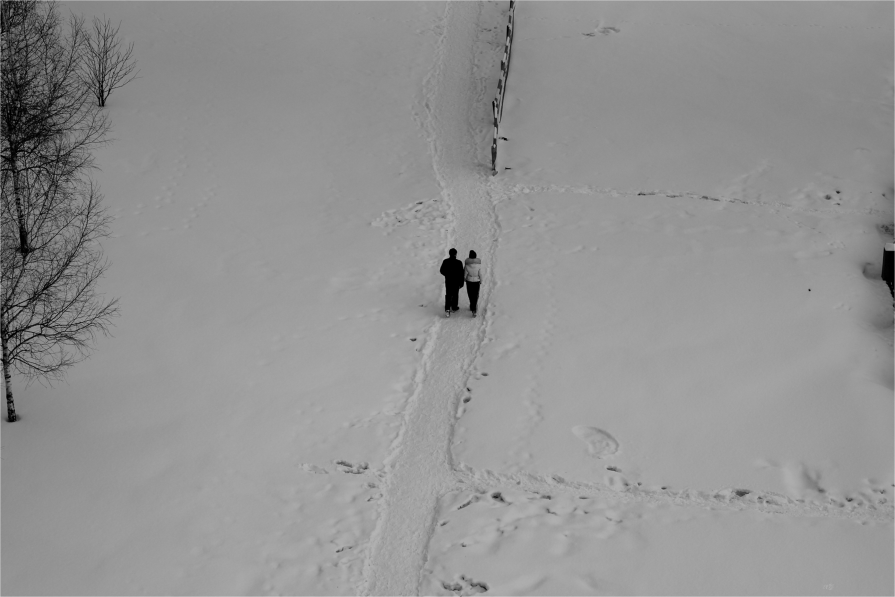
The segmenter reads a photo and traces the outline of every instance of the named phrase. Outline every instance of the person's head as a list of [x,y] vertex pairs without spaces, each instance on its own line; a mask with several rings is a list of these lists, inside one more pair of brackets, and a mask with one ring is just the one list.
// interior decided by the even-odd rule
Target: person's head
[[457,255],[457,251],[455,248],[451,248],[449,251],[449,253],[450,257],[454,257]]
[[469,253],[469,258],[476,258],[477,256],[476,252],[473,250],[472,249]]

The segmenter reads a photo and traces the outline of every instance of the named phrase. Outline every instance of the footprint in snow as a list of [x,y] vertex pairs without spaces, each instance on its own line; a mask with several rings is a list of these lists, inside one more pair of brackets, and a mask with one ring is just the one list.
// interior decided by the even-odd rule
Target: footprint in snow
[[489,588],[486,583],[476,581],[471,578],[464,575],[460,575],[459,582],[455,582],[451,583],[442,581],[443,588],[456,594],[466,596],[487,592]]
[[336,460],[335,464],[340,467],[341,472],[353,474],[361,474],[367,471],[369,467],[368,463],[364,462],[361,462],[356,465],[344,460]]
[[616,27],[607,26],[609,27],[597,27],[594,31],[581,34],[584,36],[590,37],[594,37],[598,34],[607,35],[614,33],[619,33],[620,29]]
[[572,433],[587,445],[588,453],[596,458],[602,458],[616,453],[619,448],[618,442],[607,432],[594,427],[584,426],[576,426],[572,428]]

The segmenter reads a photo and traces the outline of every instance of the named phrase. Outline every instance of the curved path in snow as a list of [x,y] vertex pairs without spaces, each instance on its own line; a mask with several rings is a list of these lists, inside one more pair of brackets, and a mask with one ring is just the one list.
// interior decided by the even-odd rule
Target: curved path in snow
[[484,337],[489,291],[493,286],[494,254],[499,231],[489,185],[489,169],[481,157],[481,123],[476,123],[477,115],[485,115],[490,99],[484,96],[490,72],[479,72],[475,49],[482,9],[481,3],[447,2],[433,68],[424,82],[426,119],[423,125],[427,134],[435,174],[452,213],[453,233],[451,242],[462,258],[472,248],[482,257],[486,268],[480,299],[485,316],[474,320],[465,311],[450,319],[440,319],[429,328],[420,365],[416,373],[414,392],[408,403],[404,423],[385,464],[386,476],[378,522],[372,537],[365,567],[366,595],[416,595],[432,532],[438,498],[457,485],[449,451],[460,397]]

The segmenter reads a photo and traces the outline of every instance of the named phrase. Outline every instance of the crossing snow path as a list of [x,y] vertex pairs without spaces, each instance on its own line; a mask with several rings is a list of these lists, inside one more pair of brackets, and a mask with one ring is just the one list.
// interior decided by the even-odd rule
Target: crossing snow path
[[[444,200],[450,207],[451,243],[463,256],[468,249],[475,249],[486,265],[480,302],[484,317],[473,319],[466,316],[438,320],[429,327],[414,380],[414,390],[406,408],[402,428],[386,461],[377,524],[367,549],[362,592],[368,595],[418,595],[429,544],[435,529],[439,498],[452,491],[467,490],[482,493],[514,488],[533,493],[585,495],[621,503],[649,502],[737,511],[747,510],[789,516],[841,518],[892,522],[893,506],[883,500],[875,504],[842,502],[831,498],[828,503],[793,499],[777,493],[731,488],[712,490],[648,490],[633,486],[613,487],[564,479],[555,475],[539,476],[526,473],[503,474],[452,463],[451,444],[460,400],[490,326],[489,295],[498,282],[496,252],[500,229],[495,205],[518,193],[542,190],[581,193],[620,192],[609,189],[554,187],[547,189],[522,187],[491,178],[486,150],[491,116],[487,90],[497,68],[498,50],[489,55],[475,53],[479,34],[487,30],[482,2],[448,2],[441,20],[434,65],[424,82],[424,113],[419,123],[427,135],[433,167]],[[624,195],[682,195],[664,191],[628,192]],[[683,193],[691,198],[719,201],[715,198]]]

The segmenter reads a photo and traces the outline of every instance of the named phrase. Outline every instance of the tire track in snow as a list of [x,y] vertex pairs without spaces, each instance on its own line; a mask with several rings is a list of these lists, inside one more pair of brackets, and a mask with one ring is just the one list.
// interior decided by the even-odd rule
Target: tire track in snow
[[364,571],[366,595],[416,595],[430,539],[433,535],[438,498],[456,486],[450,450],[458,403],[472,365],[481,348],[488,322],[488,301],[493,283],[493,260],[499,231],[487,177],[488,167],[480,158],[480,120],[487,121],[486,86],[479,71],[487,71],[490,60],[481,65],[474,55],[482,3],[447,2],[442,24],[442,35],[437,44],[435,65],[424,82],[426,117],[422,125],[428,137],[433,166],[444,200],[451,206],[452,242],[460,254],[475,248],[486,265],[480,300],[485,317],[471,320],[463,311],[460,317],[440,319],[429,328],[420,366],[415,376],[414,391],[408,403],[402,428],[385,463],[386,479],[376,528],[371,539]]

